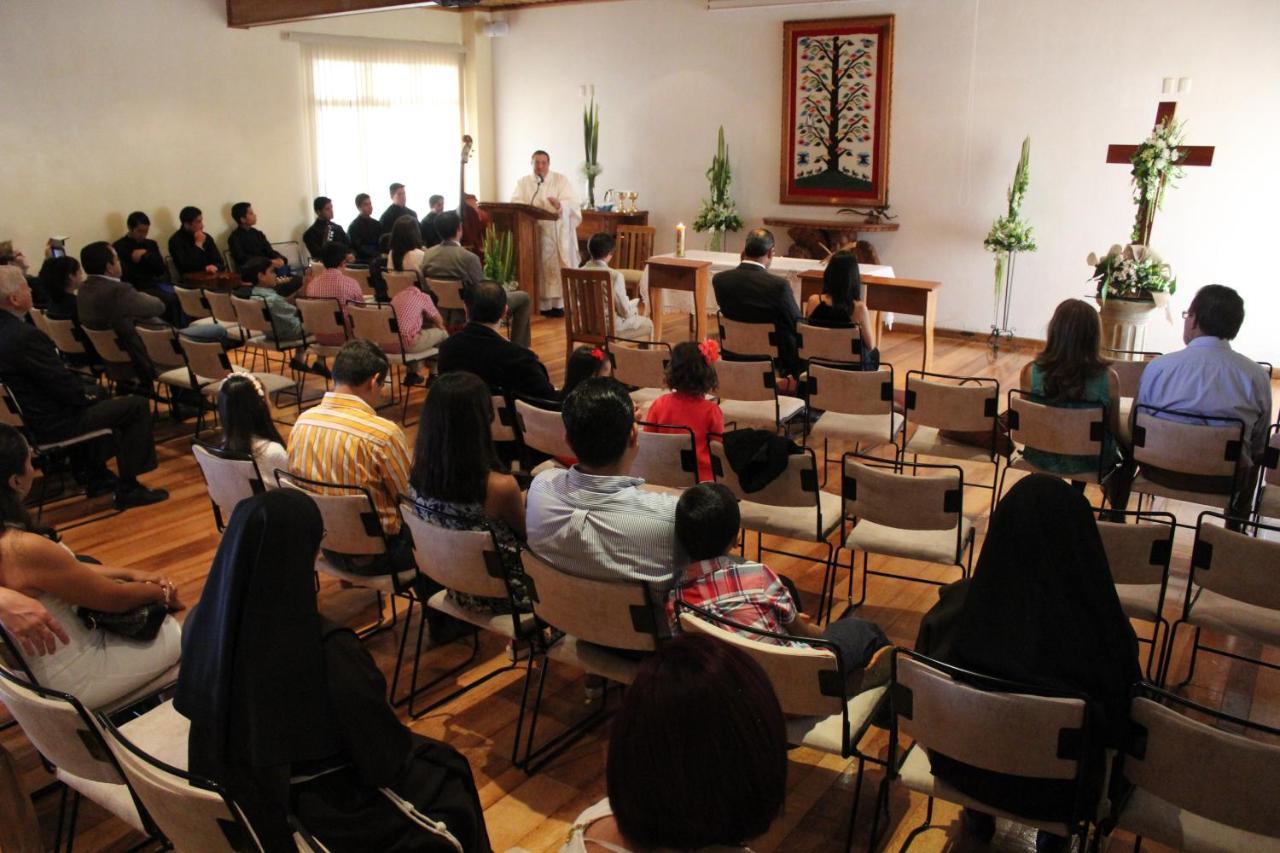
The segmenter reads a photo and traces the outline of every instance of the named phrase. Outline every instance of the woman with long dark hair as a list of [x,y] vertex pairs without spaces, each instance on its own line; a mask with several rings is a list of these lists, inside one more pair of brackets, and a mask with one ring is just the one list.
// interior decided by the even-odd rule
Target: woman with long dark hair
[[[991,517],[988,532],[972,579],[946,587],[939,603],[924,618],[917,646],[923,652],[975,672],[1004,679],[1084,693],[1094,704],[1094,729],[1087,733],[1091,751],[1084,758],[1091,791],[1088,801],[1096,803],[1105,775],[1104,747],[1119,748],[1127,723],[1131,687],[1141,678],[1135,633],[1120,604],[1093,513],[1085,497],[1059,478],[1036,473],[1021,480],[1006,494]],[[931,763],[934,774],[978,800],[1035,819],[1058,822],[1072,809],[1072,781],[1004,776],[932,753]],[[967,812],[966,823],[979,836],[994,830],[989,817]]]
[[223,431],[222,449],[229,452],[253,457],[267,488],[276,488],[275,469],[289,471],[288,457],[284,442],[272,420],[265,390],[258,379],[250,374],[234,374],[223,382],[218,394],[218,411]]
[[782,810],[786,793],[787,747],[785,719],[767,676],[755,661],[729,644],[701,635],[682,635],[643,662],[611,725],[606,769],[607,797],[578,816],[561,853],[697,850],[747,850],[747,843],[765,833]]
[[583,345],[576,348],[570,355],[566,363],[564,378],[560,392],[560,400],[564,399],[584,380],[595,377],[612,375],[612,368],[606,353],[599,347]]
[[[515,479],[500,463],[490,433],[493,412],[490,388],[477,376],[464,370],[441,375],[433,384],[423,406],[410,479],[410,489],[416,515],[430,523],[450,529],[492,530],[505,566],[518,588],[522,581],[517,539],[525,536],[524,498]],[[461,605],[475,611],[495,613],[510,612],[511,603],[504,599],[481,598],[450,591],[449,595]]]
[[[295,490],[278,490],[250,497],[237,506],[220,543],[200,601],[186,621],[183,664],[173,705],[191,721],[188,747],[190,772],[224,785],[246,813],[266,851],[294,850],[287,818],[292,813],[331,851],[490,849],[470,766],[453,748],[408,731],[388,704],[383,676],[352,630],[325,621],[317,610],[313,565],[323,533],[322,517],[311,498]],[[383,789],[440,823],[434,831],[410,820]]]
[[[1107,428],[1103,443],[1103,462],[1109,464],[1120,457],[1114,439],[1119,427],[1119,381],[1100,351],[1101,329],[1098,313],[1094,307],[1079,299],[1068,299],[1058,305],[1049,323],[1045,348],[1022,370],[1020,387],[1055,406],[1072,407],[1082,404],[1105,404],[1107,408]],[[1044,470],[1064,474],[1098,472],[1098,458],[1093,456],[1069,456],[1044,452],[1030,447],[1025,450],[1026,460]]]
[[78,259],[67,255],[57,257],[51,257],[45,260],[39,272],[38,280],[48,299],[46,310],[49,316],[56,319],[76,319],[76,293],[86,278]]
[[31,451],[22,435],[10,426],[0,425],[0,559],[0,586],[37,600],[64,629],[70,641],[49,654],[24,658],[40,685],[74,695],[90,709],[105,706],[158,678],[179,661],[181,630],[172,616],[165,616],[153,641],[132,640],[89,625],[78,614],[79,607],[119,614],[153,603],[166,605],[170,610],[182,609],[174,585],[158,574],[130,569],[115,568],[79,562],[68,548],[32,530],[23,502],[35,478]]
[[877,370],[879,366],[878,330],[873,323],[863,297],[863,289],[856,255],[851,250],[841,250],[831,256],[824,271],[822,292],[806,301],[804,313],[808,323],[819,326],[844,328],[857,325],[859,331],[859,354],[863,370]]
[[390,234],[389,248],[391,268],[397,271],[419,270],[425,253],[420,224],[413,216],[406,215],[398,218],[393,224]]

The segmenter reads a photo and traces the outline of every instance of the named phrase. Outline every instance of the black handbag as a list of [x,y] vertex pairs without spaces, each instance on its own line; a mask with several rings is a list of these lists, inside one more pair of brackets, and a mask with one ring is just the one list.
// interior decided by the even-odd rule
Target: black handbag
[[84,625],[90,629],[98,629],[130,639],[144,642],[148,642],[155,639],[168,612],[167,605],[154,601],[128,611],[118,613],[102,611],[84,607],[77,608],[77,614]]

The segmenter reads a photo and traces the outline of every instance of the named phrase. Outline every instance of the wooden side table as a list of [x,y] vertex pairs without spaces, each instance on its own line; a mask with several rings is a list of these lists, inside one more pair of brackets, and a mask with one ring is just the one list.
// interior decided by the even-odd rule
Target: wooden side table
[[661,326],[663,315],[663,289],[689,292],[693,294],[694,308],[690,323],[696,342],[706,338],[706,314],[707,290],[710,279],[711,261],[668,257],[656,257],[647,261],[649,305],[649,315],[653,320],[653,340],[661,340]]

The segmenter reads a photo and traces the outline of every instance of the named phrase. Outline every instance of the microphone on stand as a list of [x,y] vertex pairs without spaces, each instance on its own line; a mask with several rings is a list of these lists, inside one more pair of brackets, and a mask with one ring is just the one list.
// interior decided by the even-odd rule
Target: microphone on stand
[[535,192],[531,198],[530,204],[532,204],[536,198],[542,187],[544,179],[544,177],[540,175],[535,175],[537,182],[538,186]]

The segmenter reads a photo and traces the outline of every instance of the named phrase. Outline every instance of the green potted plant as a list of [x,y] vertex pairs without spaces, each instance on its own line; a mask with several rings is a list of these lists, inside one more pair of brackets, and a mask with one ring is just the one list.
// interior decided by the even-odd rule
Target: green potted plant
[[515,279],[514,245],[511,233],[498,231],[495,225],[490,224],[486,231],[483,243],[484,262],[483,271],[486,279],[501,283],[509,292],[518,288],[518,283]]
[[597,176],[603,172],[598,160],[599,126],[600,128],[598,107],[592,95],[591,101],[584,109],[583,119],[585,159],[582,168],[587,184],[587,209],[595,209],[594,187]]

